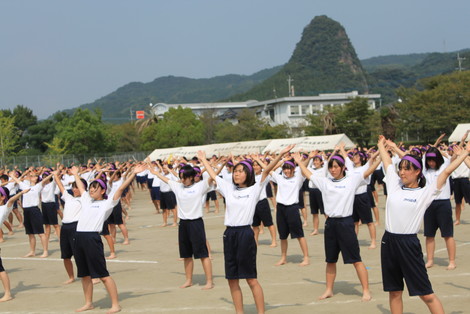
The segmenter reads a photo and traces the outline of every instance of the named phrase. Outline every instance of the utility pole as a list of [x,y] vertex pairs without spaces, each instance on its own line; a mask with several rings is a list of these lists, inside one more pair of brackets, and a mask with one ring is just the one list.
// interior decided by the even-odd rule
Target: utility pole
[[290,98],[292,95],[292,91],[291,84],[294,80],[292,79],[290,75],[289,75],[287,80],[288,84],[288,92],[290,94],[288,94]]
[[462,68],[462,61],[467,59],[464,57],[460,57],[459,53],[457,54],[458,68],[457,68],[459,71],[460,73],[463,69],[464,70],[466,69]]

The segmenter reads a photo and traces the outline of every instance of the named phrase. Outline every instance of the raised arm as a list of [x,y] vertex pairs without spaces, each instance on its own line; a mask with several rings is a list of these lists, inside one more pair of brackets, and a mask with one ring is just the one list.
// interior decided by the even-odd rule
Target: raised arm
[[61,170],[58,169],[52,172],[52,173],[55,181],[59,189],[62,194],[66,193],[65,189],[60,179],[60,176]]
[[209,175],[212,179],[212,180],[216,181],[217,174],[216,173],[212,168],[210,164],[207,160],[205,152],[200,150],[200,151],[197,152],[197,156],[198,158],[204,166],[205,170]]
[[380,164],[381,161],[380,158],[377,158],[381,152],[377,151],[373,153],[368,163],[369,164],[369,168],[365,171],[363,175],[364,179],[365,179],[371,175],[376,169]]
[[147,165],[140,164],[129,170],[129,175],[123,183],[117,190],[114,194],[113,196],[113,200],[118,200],[121,196],[123,192],[132,182],[133,181],[136,174],[137,173],[145,170],[146,166]]
[[148,159],[147,162],[148,169],[151,173],[155,175],[161,180],[166,183],[168,183],[169,179],[161,174],[161,172],[155,170],[150,161]]
[[30,189],[25,189],[27,190],[22,190],[22,191],[16,194],[8,200],[7,205],[9,207],[13,206],[14,202],[19,199],[22,195],[30,191]]
[[378,146],[380,157],[383,163],[383,168],[386,173],[388,166],[392,164],[392,161],[388,153],[386,146],[386,140],[384,136],[380,134],[379,138],[377,146]]
[[458,157],[447,166],[438,177],[437,182],[437,188],[440,189],[443,187],[446,182],[448,178],[452,173],[468,156],[470,152],[470,146],[468,142],[467,143],[465,151],[458,146],[457,145],[454,149],[454,153],[459,155],[458,156]]
[[290,144],[292,145],[289,145],[282,150],[281,151],[272,162],[269,163],[265,170],[265,171],[262,172],[262,176],[261,177],[260,182],[263,182],[279,161],[280,161],[284,154],[285,154],[295,147],[295,144]]
[[438,147],[438,146],[444,137],[445,137],[446,133],[441,134],[438,138],[437,138],[435,142],[432,146],[437,147]]
[[302,163],[302,159],[300,155],[300,153],[294,153],[293,156],[294,159],[299,166],[304,177],[308,179],[309,180],[312,175],[311,171]]

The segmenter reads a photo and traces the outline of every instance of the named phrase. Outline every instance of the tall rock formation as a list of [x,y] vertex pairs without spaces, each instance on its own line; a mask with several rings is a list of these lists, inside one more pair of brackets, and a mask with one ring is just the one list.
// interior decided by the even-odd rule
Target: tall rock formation
[[290,75],[292,79],[296,96],[311,95],[328,92],[343,92],[357,90],[362,93],[368,93],[368,86],[366,76],[361,64],[343,26],[326,16],[317,16],[304,28],[301,39],[298,43],[288,63],[275,75],[243,94],[232,97],[229,100],[238,100],[255,99],[259,100],[270,99],[277,97],[284,97],[289,95],[287,79]]

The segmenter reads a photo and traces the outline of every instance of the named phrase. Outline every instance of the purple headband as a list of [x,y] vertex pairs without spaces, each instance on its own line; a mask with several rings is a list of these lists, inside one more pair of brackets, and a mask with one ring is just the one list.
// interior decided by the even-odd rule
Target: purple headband
[[107,190],[107,185],[103,182],[104,181],[100,179],[96,179],[95,181],[94,179],[94,182],[98,182],[103,189],[106,190]]
[[251,173],[252,171],[253,173],[253,169],[252,166],[249,162],[244,160],[245,161],[241,161],[240,163],[246,165]]
[[406,160],[410,162],[415,165],[418,169],[422,170],[422,167],[420,163],[414,158],[410,156],[407,155],[403,157],[402,160]]
[[233,166],[233,163],[230,161],[228,161],[227,164],[229,166]]
[[8,201],[8,198],[5,191],[3,187],[0,187],[0,192],[5,198],[5,202]]
[[331,157],[331,159],[335,159],[339,161],[344,165],[345,163],[344,159],[340,156],[339,155],[335,155]]
[[426,153],[426,155],[424,156],[429,157],[437,157],[436,153]]
[[421,154],[421,150],[415,147],[414,148],[413,146],[412,151],[415,151]]
[[289,161],[286,161],[285,160],[284,165],[286,164],[291,165],[294,169],[296,166],[293,162]]
[[321,155],[317,155],[313,157],[313,159],[317,158],[321,160],[322,162],[323,159]]

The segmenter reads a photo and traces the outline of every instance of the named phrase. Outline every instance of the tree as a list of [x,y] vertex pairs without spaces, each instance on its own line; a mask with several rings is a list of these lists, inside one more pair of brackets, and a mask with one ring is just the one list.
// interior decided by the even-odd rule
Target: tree
[[374,115],[374,111],[369,108],[368,100],[366,98],[356,97],[341,107],[338,106],[331,108],[335,114],[335,123],[340,134],[341,133],[345,133],[353,141],[357,143],[361,146],[367,146],[371,138],[373,128],[373,123],[377,123],[378,116]]
[[192,111],[191,109],[179,107],[177,108],[170,108],[169,111],[165,112],[163,119],[159,120],[159,122],[144,129],[141,135],[142,150],[152,150],[156,148],[167,148],[183,146],[201,145],[204,141],[204,127],[202,123]]
[[110,126],[110,132],[115,136],[116,142],[116,151],[121,152],[128,152],[138,150],[140,146],[140,139],[137,131],[135,127],[132,123],[124,123],[126,124],[114,125]]
[[116,144],[108,130],[108,126],[103,123],[101,119],[101,114],[98,110],[93,113],[88,110],[77,109],[72,116],[64,119],[56,125],[57,134],[54,137],[53,143],[49,143],[56,150],[62,151],[69,154],[78,154],[102,152],[106,152],[113,151]]
[[4,116],[4,113],[0,112],[0,149],[2,160],[7,155],[13,152],[17,146],[18,142],[19,135],[17,130],[14,124],[15,122],[15,118],[11,116],[9,117]]
[[470,91],[468,87],[470,84],[470,71],[456,72],[449,74],[436,76],[420,80],[418,85],[413,88],[403,88],[397,91],[401,101],[395,104],[399,118],[397,124],[399,130],[408,134],[410,138],[419,140],[427,143],[432,142],[442,133],[450,134],[457,124],[467,122],[470,115]]

